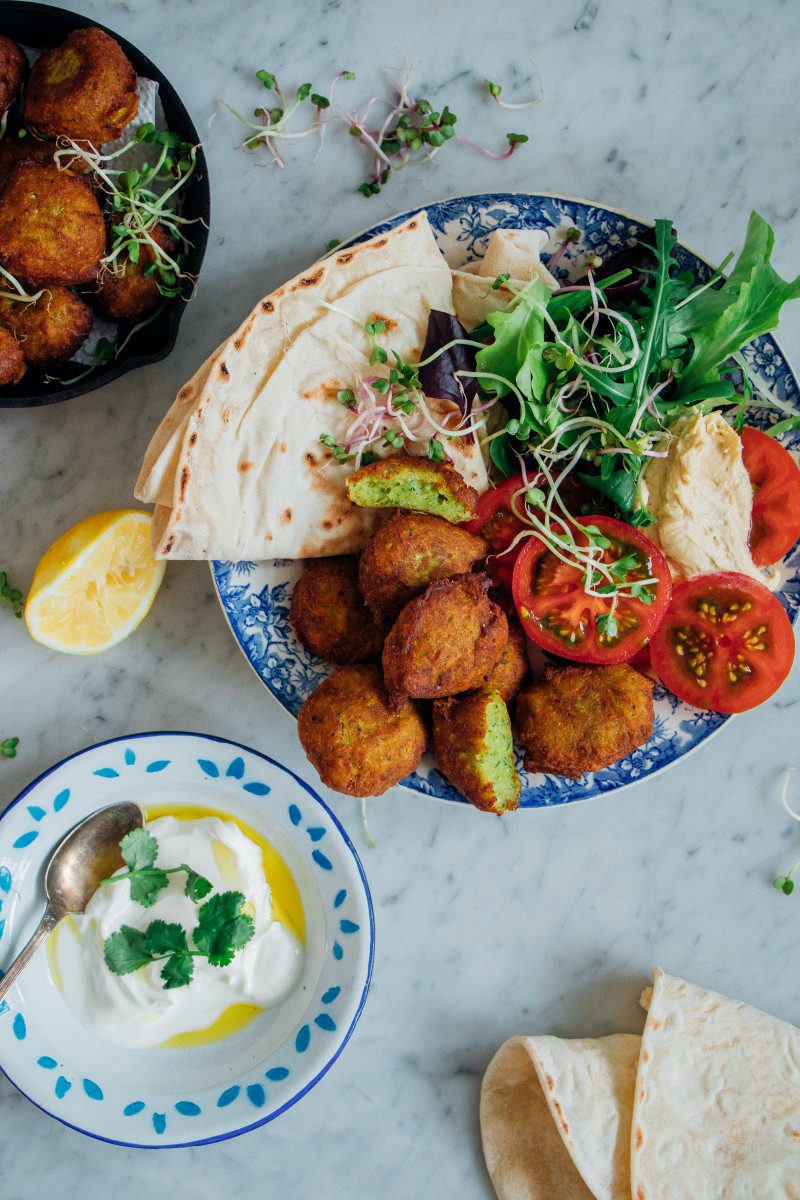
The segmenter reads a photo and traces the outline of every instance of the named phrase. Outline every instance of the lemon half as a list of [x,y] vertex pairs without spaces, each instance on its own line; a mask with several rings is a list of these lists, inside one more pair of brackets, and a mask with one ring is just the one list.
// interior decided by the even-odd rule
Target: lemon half
[[150,540],[151,515],[145,511],[120,510],[100,513],[84,519],[61,536],[45,553],[36,569],[25,607],[25,619],[33,639],[51,648],[72,654],[94,654],[118,644],[136,628],[148,611],[163,578],[166,564],[153,559]]

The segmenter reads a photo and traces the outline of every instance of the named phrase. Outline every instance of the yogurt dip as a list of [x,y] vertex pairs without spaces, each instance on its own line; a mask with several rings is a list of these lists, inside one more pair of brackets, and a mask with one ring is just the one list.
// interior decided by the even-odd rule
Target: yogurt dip
[[[149,1048],[194,1034],[192,1041],[216,1040],[220,1032],[203,1039],[196,1031],[212,1031],[222,1023],[228,1034],[260,1011],[286,999],[297,986],[304,966],[303,928],[289,929],[288,906],[272,893],[264,871],[266,843],[259,845],[232,820],[212,815],[183,818],[165,814],[145,823],[159,844],[156,866],[167,868],[186,863],[212,883],[214,892],[237,891],[246,896],[245,910],[254,920],[255,934],[226,967],[214,967],[203,956],[194,959],[194,977],[189,985],[165,990],[160,974],[162,963],[154,962],[126,975],[114,975],[103,957],[103,941],[125,924],[143,932],[154,919],[180,923],[190,934],[197,924],[198,906],[184,895],[185,874],[170,875],[168,885],[149,909],[131,901],[128,881],[99,887],[83,914],[66,920],[57,932],[50,957],[52,973],[70,1009],[82,1024],[107,1041],[126,1048]],[[279,860],[282,869],[275,872],[285,889],[289,869]],[[231,1012],[239,1017],[225,1022]]]

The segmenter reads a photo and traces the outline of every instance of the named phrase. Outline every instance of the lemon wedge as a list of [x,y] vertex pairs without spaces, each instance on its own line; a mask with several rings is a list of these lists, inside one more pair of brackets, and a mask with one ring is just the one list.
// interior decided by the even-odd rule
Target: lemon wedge
[[40,643],[63,652],[83,655],[97,653],[118,644],[138,626],[148,611],[163,578],[166,564],[153,559],[150,540],[151,515],[145,511],[119,510],[100,513],[86,518],[64,533],[45,553],[36,569],[25,607],[25,617],[31,636]]

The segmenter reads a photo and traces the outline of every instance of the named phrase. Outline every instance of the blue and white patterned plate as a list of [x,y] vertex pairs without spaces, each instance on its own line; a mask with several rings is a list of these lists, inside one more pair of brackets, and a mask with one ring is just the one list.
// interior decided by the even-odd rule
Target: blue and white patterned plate
[[139,1147],[171,1147],[202,1144],[232,1137],[272,1120],[307,1093],[336,1060],[351,1036],[367,996],[374,956],[374,919],[369,891],[358,857],[336,817],[309,786],[273,759],[225,739],[186,733],[145,733],[100,744],[68,758],[36,779],[0,817],[0,966],[9,963],[32,932],[44,908],[43,871],[51,851],[68,830],[93,811],[122,799],[139,801],[145,809],[177,800],[224,811],[248,824],[274,844],[298,882],[307,928],[303,976],[293,995],[234,1035],[211,1045],[182,1049],[124,1050],[98,1039],[80,1024],[68,1008],[50,974],[46,952],[42,950],[0,1006],[0,1066],[12,1083],[38,1106],[67,1125],[102,1140]]
[[[580,244],[570,245],[554,273],[565,281],[582,275],[586,254],[592,249],[603,257],[634,243],[648,227],[648,223],[615,209],[555,195],[502,193],[458,197],[428,206],[426,210],[438,243],[453,268],[483,256],[491,232],[505,228],[546,229],[550,237],[544,257],[556,250],[566,229],[573,225],[584,233]],[[277,561],[268,563],[212,563],[212,575],[226,618],[245,656],[272,694],[295,717],[304,700],[332,670],[300,646],[287,619],[292,587],[302,569],[302,563]],[[576,780],[527,773],[522,768],[522,755],[517,758],[523,784],[521,807],[535,808],[576,801],[621,788],[658,773],[695,749],[730,718],[689,707],[659,686],[655,694],[655,727],[647,743],[611,767]],[[796,378],[773,337],[763,336],[745,349],[745,357],[761,389],[798,408],[800,391]],[[440,772],[432,756],[428,754],[418,770],[402,782],[409,789],[445,800],[465,802]],[[800,608],[800,547],[796,547],[785,563],[779,597],[794,621]],[[679,263],[704,279],[710,275],[710,265],[683,245],[678,250]],[[356,236],[353,243],[376,236],[405,221],[412,213],[403,213]],[[783,437],[782,443],[800,459],[800,430]],[[747,420],[764,428],[770,421],[761,409]]]

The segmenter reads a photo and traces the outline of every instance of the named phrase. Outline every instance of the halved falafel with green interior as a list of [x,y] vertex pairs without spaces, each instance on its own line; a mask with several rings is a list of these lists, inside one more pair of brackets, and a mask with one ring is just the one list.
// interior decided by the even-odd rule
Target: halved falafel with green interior
[[66,137],[79,141],[85,140],[97,146],[117,139],[138,112],[137,78],[135,70],[117,42],[100,28],[91,27],[72,31],[60,45],[44,51],[33,65],[24,98],[24,117],[26,122],[47,137]]
[[21,282],[33,287],[49,284],[65,286],[93,281],[96,276],[105,247],[105,225],[97,199],[86,181],[56,167],[27,160],[16,163],[4,175],[0,184],[0,263]]
[[393,507],[429,513],[456,524],[477,516],[478,493],[466,483],[458,471],[448,464],[402,453],[380,460],[358,469],[347,481],[347,492],[351,501],[362,507]]
[[513,737],[508,709],[500,693],[490,688],[483,688],[463,695],[437,700],[433,707],[433,729],[434,747],[439,766],[448,780],[478,809],[499,814],[517,809],[519,802],[521,786],[514,760]]
[[387,689],[393,703],[400,704],[406,696],[422,699],[435,699],[474,689],[482,685],[486,674],[499,660],[507,642],[508,626],[505,614],[488,596],[489,579],[485,575],[465,574],[431,584],[424,593],[405,606],[388,635],[383,650],[382,662]]
[[543,678],[522,691],[517,698],[516,711],[519,739],[526,751],[524,762],[526,770],[578,778],[584,773],[597,771],[618,761],[644,743],[653,731],[653,681],[626,663],[595,666],[579,664],[563,667],[545,666]]
[[17,340],[26,364],[39,367],[70,359],[77,351],[89,335],[93,322],[92,309],[69,287],[47,287],[35,302],[27,303],[0,299],[0,324],[9,329]]
[[334,556],[310,561],[292,592],[289,616],[293,628],[300,642],[314,654],[326,661],[346,665],[380,661],[385,636],[377,626],[359,591],[358,582],[358,563],[355,556]]
[[427,731],[421,712],[411,700],[405,700],[397,708],[390,705],[379,667],[372,665],[342,666],[318,687],[304,703],[298,715],[298,734],[304,750],[324,783],[335,791],[360,797],[379,795],[398,783],[419,766],[427,744]]
[[379,624],[390,626],[408,602],[423,592],[432,582],[467,572],[486,555],[487,547],[485,541],[439,517],[428,514],[398,511],[392,514],[371,536],[359,559],[359,583],[360,591]]

